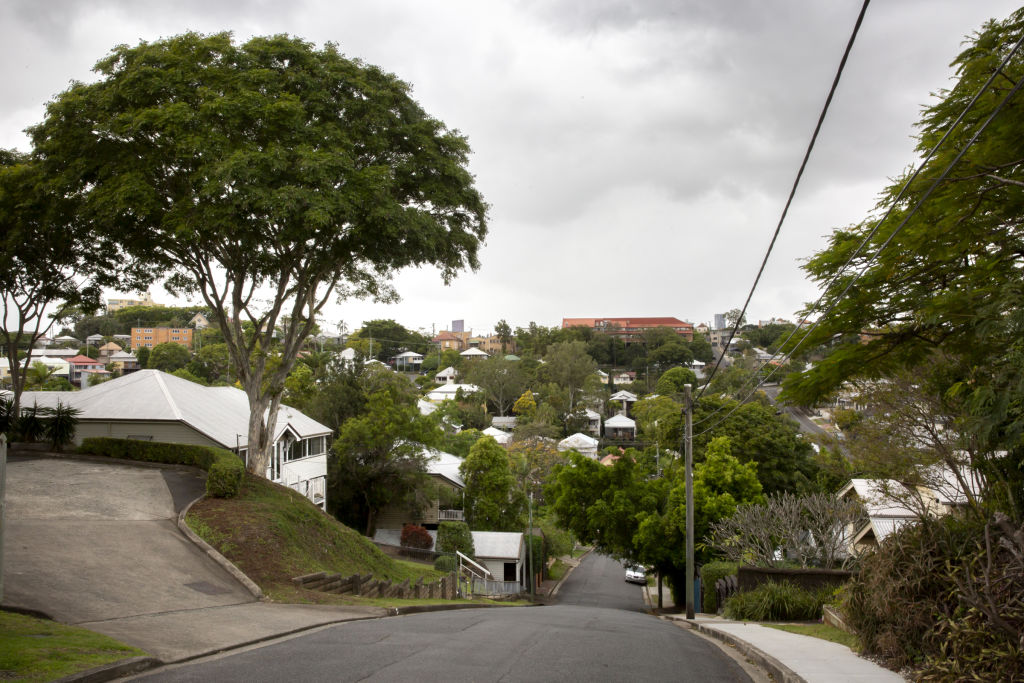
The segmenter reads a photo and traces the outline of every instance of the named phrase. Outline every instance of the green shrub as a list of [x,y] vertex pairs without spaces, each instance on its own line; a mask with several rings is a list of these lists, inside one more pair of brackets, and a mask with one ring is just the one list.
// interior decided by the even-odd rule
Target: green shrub
[[716,582],[725,577],[737,574],[738,570],[738,562],[716,561],[702,566],[700,570],[702,590],[702,612],[713,614],[718,612],[717,593],[715,586]]
[[442,522],[438,525],[436,549],[440,552],[450,553],[461,552],[467,556],[472,557],[475,551],[471,532],[467,523],[463,522]]
[[948,516],[937,520],[927,519],[905,526],[885,539],[874,552],[862,558],[859,572],[850,585],[842,608],[847,622],[860,637],[864,653],[882,659],[889,667],[897,670],[922,660],[928,652],[939,652],[943,638],[935,632],[936,624],[957,616],[958,602],[950,597],[955,593],[956,584],[947,567],[960,565],[965,553],[980,532],[978,527]]
[[206,487],[207,494],[216,497],[229,498],[237,495],[244,474],[244,463],[238,456],[224,449],[202,446],[100,437],[84,439],[79,452],[140,461],[195,466],[208,472]]
[[219,498],[231,498],[238,494],[243,478],[245,469],[241,459],[229,453],[230,457],[220,457],[209,467],[206,485],[206,490],[208,495]]
[[813,593],[788,582],[767,581],[753,590],[739,593],[728,599],[724,607],[725,616],[731,619],[755,621],[800,621],[819,620],[822,615],[822,605],[835,593],[831,587]]
[[538,521],[536,525],[540,527],[548,544],[548,552],[551,557],[560,557],[570,555],[574,545],[571,533],[558,527],[551,519],[543,518]]
[[452,555],[439,555],[434,562],[434,569],[439,571],[448,572],[456,571],[458,567],[458,561],[456,557]]

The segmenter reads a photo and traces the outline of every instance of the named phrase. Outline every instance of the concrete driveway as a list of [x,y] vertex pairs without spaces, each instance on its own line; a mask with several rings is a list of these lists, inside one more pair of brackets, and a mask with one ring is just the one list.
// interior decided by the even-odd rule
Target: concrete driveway
[[4,559],[4,604],[41,611],[62,622],[76,624],[140,616],[170,611],[254,602],[254,597],[236,580],[183,536],[175,524],[179,510],[204,492],[204,473],[198,470],[143,467],[115,463],[13,455],[8,462],[7,501]]
[[244,586],[185,537],[176,526],[178,512],[205,491],[205,473],[189,468],[155,468],[104,459],[60,459],[43,456],[13,455],[8,460],[6,527],[4,542],[4,605],[38,610],[64,623],[76,624],[139,647],[165,663],[181,661],[331,623],[384,616],[387,610],[372,606],[294,605],[258,602]]

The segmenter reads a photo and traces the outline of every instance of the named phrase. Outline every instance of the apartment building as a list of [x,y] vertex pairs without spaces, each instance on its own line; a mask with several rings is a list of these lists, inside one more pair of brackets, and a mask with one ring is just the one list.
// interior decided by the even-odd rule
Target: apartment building
[[131,332],[131,349],[134,350],[143,347],[152,348],[161,343],[171,342],[179,344],[192,349],[193,329],[185,327],[180,328],[162,327],[132,327]]

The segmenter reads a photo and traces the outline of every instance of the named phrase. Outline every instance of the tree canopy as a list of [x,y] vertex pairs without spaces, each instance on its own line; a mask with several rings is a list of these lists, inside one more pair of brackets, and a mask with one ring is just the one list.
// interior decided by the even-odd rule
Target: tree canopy
[[330,510],[341,520],[372,535],[378,511],[392,503],[415,504],[411,499],[425,479],[426,459],[425,446],[434,446],[440,438],[440,431],[432,419],[420,415],[415,406],[399,402],[385,389],[369,395],[365,414],[347,420],[342,426],[329,459],[328,481]]
[[516,480],[512,472],[509,455],[492,437],[484,436],[476,441],[470,449],[469,454],[460,467],[460,472],[465,482],[465,512],[468,524],[475,530],[514,531],[521,530],[525,508],[525,498],[523,492],[516,484]]
[[[128,249],[173,274],[168,284],[177,291],[201,294],[221,332],[250,403],[250,470],[263,475],[269,460],[271,435],[285,381],[323,306],[334,297],[363,296],[393,299],[390,276],[405,265],[433,264],[446,281],[466,267],[477,267],[477,249],[485,234],[486,207],[467,168],[469,149],[466,139],[426,113],[409,95],[409,86],[381,69],[341,55],[332,43],[320,48],[290,36],[257,37],[236,45],[228,32],[211,35],[189,33],[151,43],[118,47],[96,65],[97,81],[76,84],[50,102],[44,122],[30,130],[37,153],[60,183],[62,196],[81,197],[83,218],[120,232]],[[266,364],[277,332],[282,362],[271,371]],[[243,334],[243,319],[253,324],[254,334]]]
[[[872,215],[856,226],[835,230],[827,247],[808,261],[804,269],[824,290],[823,305],[834,306],[803,343],[811,348],[835,339],[849,339],[806,373],[788,379],[781,398],[807,405],[833,392],[851,378],[881,379],[907,369],[927,377],[941,364],[944,384],[940,391],[962,416],[957,428],[984,443],[990,452],[1009,450],[1009,457],[974,463],[1005,470],[1001,476],[1015,476],[1014,488],[1022,491],[1021,442],[1024,432],[1024,287],[1021,266],[1024,259],[1024,163],[1024,99],[1012,90],[1024,73],[1024,54],[1017,52],[1004,69],[999,67],[1024,29],[1024,9],[1004,20],[987,23],[953,62],[957,80],[951,89],[939,91],[937,100],[925,109],[918,124],[918,152],[924,155],[952,128],[951,134],[900,197],[907,173],[883,191],[879,206],[894,208],[883,221]],[[966,107],[992,75],[995,79],[971,108]],[[1024,515],[1024,499],[1017,495],[1017,515]],[[952,130],[955,120],[966,110],[962,123]],[[949,167],[949,177],[931,188]],[[845,292],[856,273],[865,273]]]
[[29,356],[38,339],[49,332],[54,320],[62,319],[71,312],[97,310],[104,287],[135,287],[146,274],[131,261],[124,259],[115,235],[77,214],[77,197],[64,196],[53,190],[46,168],[36,158],[10,150],[0,150],[0,297],[4,305],[0,317],[0,341],[4,342],[12,384],[14,409],[17,413],[30,364],[19,361],[18,350],[25,349]]

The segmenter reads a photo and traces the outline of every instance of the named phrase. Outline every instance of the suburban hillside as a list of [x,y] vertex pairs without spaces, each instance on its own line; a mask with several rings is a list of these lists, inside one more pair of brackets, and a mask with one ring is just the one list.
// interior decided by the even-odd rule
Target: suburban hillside
[[288,488],[248,474],[238,496],[230,499],[208,498],[197,503],[188,513],[187,522],[193,530],[246,573],[273,600],[320,602],[324,601],[354,600],[296,588],[290,580],[296,576],[321,571],[349,574],[373,574],[374,578],[401,581],[407,578],[415,581],[422,576],[426,582],[442,575],[426,565],[397,561],[385,555],[365,537],[325,514],[304,497]]

